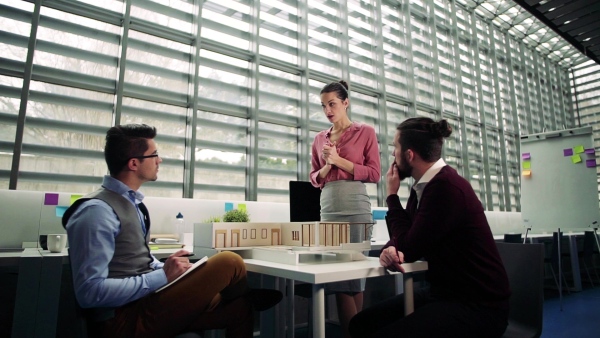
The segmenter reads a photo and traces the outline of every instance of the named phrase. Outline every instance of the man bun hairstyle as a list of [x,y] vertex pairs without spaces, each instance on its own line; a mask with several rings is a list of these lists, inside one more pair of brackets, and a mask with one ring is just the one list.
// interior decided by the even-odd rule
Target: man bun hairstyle
[[107,164],[110,175],[113,177],[120,173],[130,158],[143,155],[148,148],[147,139],[153,139],[156,135],[156,128],[143,124],[129,124],[125,125],[118,125],[111,128],[107,131],[104,152],[105,160]]
[[342,80],[341,80],[337,82],[333,82],[324,86],[320,93],[320,94],[327,93],[335,92],[337,97],[341,100],[343,101],[347,99],[349,97],[348,90],[349,87],[346,81]]
[[443,139],[450,136],[452,132],[452,127],[448,124],[447,120],[443,119],[437,122],[427,117],[418,117],[414,118],[410,118],[402,122],[397,128],[400,133],[400,138],[399,142],[403,151],[410,149],[418,154],[425,162],[435,162],[441,158],[441,152],[443,144]]

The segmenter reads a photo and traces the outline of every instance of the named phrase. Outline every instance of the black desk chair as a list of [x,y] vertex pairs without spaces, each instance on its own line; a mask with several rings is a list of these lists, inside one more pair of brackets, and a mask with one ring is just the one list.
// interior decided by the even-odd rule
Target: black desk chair
[[[552,241],[550,243],[550,250],[546,250],[546,253],[544,259],[544,263],[549,266],[551,273],[557,289],[560,291],[559,278],[562,278],[563,282],[563,288],[566,289],[568,294],[570,294],[570,290],[568,286],[564,271],[564,264],[562,264],[562,259],[569,256],[568,252],[563,251],[564,247],[568,247],[568,244],[563,241],[563,233],[561,232],[559,237],[558,232],[554,232]],[[559,256],[558,247],[559,239],[560,241],[561,252]],[[560,259],[562,267],[559,272],[558,265]],[[557,278],[556,274],[559,273],[558,278]]]
[[540,337],[542,332],[543,320],[543,307],[544,295],[543,291],[544,269],[544,248],[543,244],[523,244],[498,242],[496,244],[508,276],[510,287],[512,292],[510,300],[509,324],[502,338],[526,338]]
[[[70,314],[72,321],[70,324],[70,329],[68,337],[81,338],[88,338],[88,328],[86,312],[79,304],[76,299],[74,287],[72,280],[72,273],[70,261],[70,250],[68,250],[69,256],[69,265],[70,277],[66,283],[66,297],[62,300],[66,303],[70,305],[70,308],[74,309],[72,314]],[[196,332],[186,332],[178,335],[174,338],[202,338],[204,334]],[[67,338],[63,335],[62,337]]]
[[520,233],[516,234],[504,234],[504,242],[507,243],[523,243],[522,234]]
[[595,267],[593,258],[594,254],[598,254],[596,239],[594,238],[595,234],[593,231],[584,231],[583,245],[581,249],[578,253],[579,262],[582,264],[586,272],[589,281],[594,288],[594,281],[591,275],[589,270],[588,263],[589,262],[592,270],[599,282],[600,278]]

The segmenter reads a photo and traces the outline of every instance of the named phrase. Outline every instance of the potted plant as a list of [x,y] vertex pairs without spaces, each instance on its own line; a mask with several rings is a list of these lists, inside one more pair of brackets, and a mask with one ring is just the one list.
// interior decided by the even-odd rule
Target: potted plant
[[245,210],[235,209],[233,209],[226,212],[223,217],[223,222],[249,222],[250,218],[248,212]]

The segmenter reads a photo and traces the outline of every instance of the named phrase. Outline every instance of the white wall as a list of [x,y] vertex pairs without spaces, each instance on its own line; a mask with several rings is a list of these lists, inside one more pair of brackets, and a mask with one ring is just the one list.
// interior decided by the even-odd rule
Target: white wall
[[[0,190],[0,248],[16,248],[36,246],[40,234],[65,233],[61,223],[62,214],[81,194],[12,190]],[[151,220],[151,233],[175,233],[173,226],[175,217],[180,211],[184,216],[184,220],[190,227],[195,223],[201,222],[211,217],[217,216],[223,218],[226,203],[231,203],[234,209],[239,208],[240,204],[244,204],[250,216],[250,220],[256,222],[289,222],[289,203],[254,202],[246,201],[222,201],[174,198],[147,197],[143,200],[149,209]]]
[[525,231],[521,217],[521,212],[512,212],[490,211],[485,211],[485,214],[491,229],[494,236],[498,236],[511,233],[524,233]]

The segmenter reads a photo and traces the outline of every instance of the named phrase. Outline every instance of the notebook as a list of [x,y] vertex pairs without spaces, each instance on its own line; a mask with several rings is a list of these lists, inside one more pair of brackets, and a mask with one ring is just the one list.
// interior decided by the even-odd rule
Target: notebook
[[205,256],[204,257],[195,262],[193,265],[178,277],[176,279],[162,287],[156,290],[155,293],[157,293],[163,290],[176,282],[189,273],[205,263],[208,259],[208,258],[209,257]]

